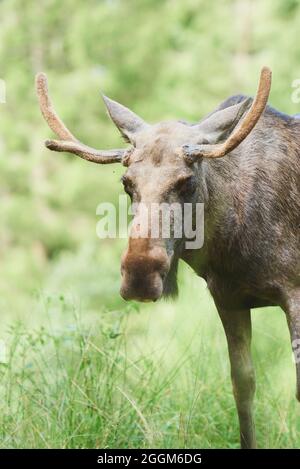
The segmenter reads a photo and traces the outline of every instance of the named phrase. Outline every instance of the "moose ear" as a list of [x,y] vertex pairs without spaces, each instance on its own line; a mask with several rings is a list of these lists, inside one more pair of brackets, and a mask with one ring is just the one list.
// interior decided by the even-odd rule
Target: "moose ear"
[[204,120],[195,126],[201,136],[209,143],[214,144],[219,142],[223,140],[228,137],[228,136],[238,124],[244,114],[249,108],[252,102],[252,98],[247,98],[240,103],[233,105],[221,110],[215,112],[209,116]]
[[102,95],[104,102],[110,117],[121,133],[129,142],[133,143],[134,139],[134,135],[142,130],[148,126],[145,121],[138,116],[133,112],[124,106],[113,100],[112,100],[104,95]]

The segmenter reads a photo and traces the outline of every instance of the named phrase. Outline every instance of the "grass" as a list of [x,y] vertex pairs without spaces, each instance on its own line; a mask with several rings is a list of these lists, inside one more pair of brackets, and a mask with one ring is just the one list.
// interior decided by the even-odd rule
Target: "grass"
[[[7,352],[7,363],[0,364],[0,444],[2,448],[118,448],[176,448],[238,448],[238,424],[231,389],[225,337],[215,309],[202,281],[185,271],[181,280],[182,287],[179,299],[173,303],[160,302],[154,305],[143,305],[119,303],[119,307],[83,308],[78,298],[71,295],[41,295],[31,312],[30,321],[7,321],[4,336]],[[294,396],[295,379],[287,328],[283,313],[277,308],[253,311],[254,325],[253,351],[257,374],[256,417],[259,446],[263,448],[299,448],[300,408]]]

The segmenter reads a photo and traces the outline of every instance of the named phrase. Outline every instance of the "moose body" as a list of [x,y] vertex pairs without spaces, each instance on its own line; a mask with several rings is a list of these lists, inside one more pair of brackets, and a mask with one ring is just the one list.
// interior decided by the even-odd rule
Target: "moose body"
[[[60,141],[46,141],[47,147],[53,150],[70,152],[97,163],[121,162],[128,168],[122,180],[126,191],[137,205],[157,202],[204,203],[205,210],[204,225],[205,240],[202,249],[187,249],[183,239],[139,238],[136,233],[144,223],[143,213],[137,209],[127,249],[122,258],[122,278],[121,295],[126,299],[155,300],[164,295],[175,295],[177,291],[176,271],[179,258],[189,264],[198,275],[204,278],[213,297],[227,336],[234,395],[239,416],[241,447],[256,448],[255,432],[252,411],[255,388],[255,375],[251,357],[251,322],[250,309],[263,306],[280,305],[286,314],[293,348],[296,358],[300,346],[300,122],[297,118],[280,113],[266,105],[270,87],[270,72],[264,68],[255,101],[240,95],[231,97],[205,118],[193,125],[182,122],[165,122],[151,126],[122,105],[103,97],[109,114],[123,135],[134,147],[128,150],[95,151],[77,141],[55,114],[48,97],[45,76],[40,74],[37,79],[37,86],[42,112],[51,128],[60,137]],[[297,379],[297,397],[300,401],[300,362],[296,359]]]
[[[298,142],[300,137],[300,120],[280,113],[271,108],[267,107],[256,126],[245,140],[231,153],[220,159],[203,159],[199,179],[199,185],[202,189],[201,199],[205,205],[205,244],[198,252],[184,252],[183,257],[201,277],[205,278],[216,303],[228,308],[244,307],[249,308],[273,305],[283,306],[288,292],[300,286],[300,149]],[[224,102],[222,107],[246,99],[242,96],[235,96]]]

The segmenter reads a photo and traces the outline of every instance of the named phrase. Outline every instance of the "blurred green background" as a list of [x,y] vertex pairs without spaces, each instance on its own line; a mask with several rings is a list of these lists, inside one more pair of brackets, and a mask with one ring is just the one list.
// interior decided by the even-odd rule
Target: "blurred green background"
[[[0,104],[0,300],[1,320],[0,337],[7,356],[0,368],[0,446],[9,447],[238,447],[238,427],[231,390],[225,337],[205,283],[183,265],[180,270],[180,295],[178,301],[152,305],[126,304],[119,296],[119,266],[124,240],[99,240],[96,236],[96,206],[103,201],[116,201],[122,190],[120,179],[123,167],[93,165],[70,155],[52,153],[44,148],[43,141],[52,135],[41,117],[34,90],[34,76],[39,70],[48,73],[50,92],[58,112],[76,136],[89,145],[102,148],[123,146],[120,136],[107,117],[100,95],[101,91],[131,108],[150,122],[173,118],[196,121],[229,95],[239,92],[254,95],[261,65],[269,65],[274,72],[270,104],[285,112],[298,113],[300,109],[291,99],[293,79],[300,78],[300,0],[115,0],[39,0],[1,0],[0,5],[0,78],[6,82],[6,104]],[[300,412],[294,396],[294,371],[284,314],[277,308],[254,311],[254,353],[258,384],[256,408],[259,447],[300,447]]]

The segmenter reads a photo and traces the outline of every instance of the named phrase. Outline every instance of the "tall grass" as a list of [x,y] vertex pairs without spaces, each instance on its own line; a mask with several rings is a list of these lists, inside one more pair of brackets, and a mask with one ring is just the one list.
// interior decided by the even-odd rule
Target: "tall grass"
[[[183,286],[178,302],[140,306],[133,304],[119,308],[103,308],[98,312],[81,308],[79,301],[69,296],[41,297],[33,313],[37,317],[37,311],[43,319],[40,325],[11,322],[6,331],[7,363],[0,364],[0,445],[5,448],[42,447],[70,448],[95,447],[109,448],[122,447],[194,448],[238,447],[238,425],[230,383],[226,344],[221,325],[211,300],[202,281],[187,274],[182,279]],[[294,370],[284,315],[278,308],[253,311],[254,325],[253,351],[257,372],[256,417],[259,447],[278,447],[299,447],[300,411],[294,395]]]

